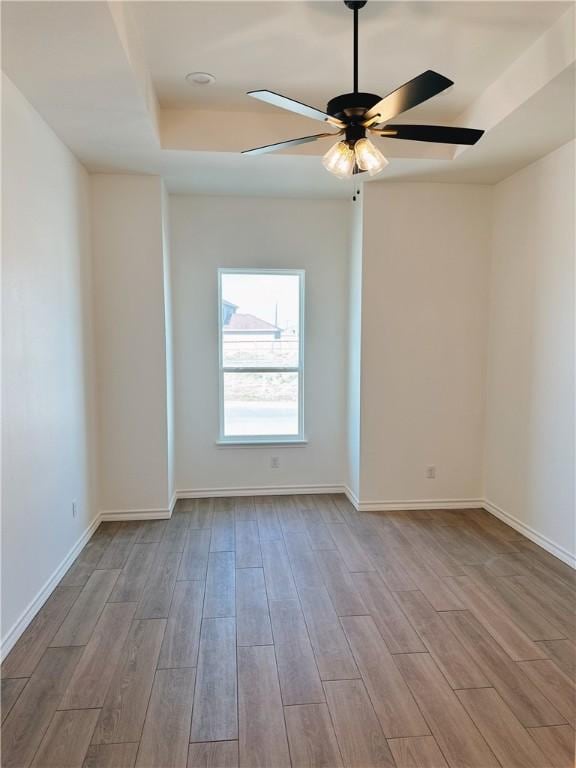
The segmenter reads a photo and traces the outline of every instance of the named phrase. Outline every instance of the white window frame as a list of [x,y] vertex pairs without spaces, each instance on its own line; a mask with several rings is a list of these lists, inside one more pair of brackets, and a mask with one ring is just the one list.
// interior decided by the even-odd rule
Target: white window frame
[[[307,441],[304,435],[304,364],[305,270],[301,269],[228,268],[218,268],[218,353],[219,369],[218,373],[219,387],[219,434],[217,443],[223,445],[291,445],[305,444]],[[222,277],[227,274],[262,275],[290,275],[299,276],[299,366],[281,367],[249,367],[223,366],[223,359],[222,292]],[[276,373],[293,372],[298,373],[298,435],[248,435],[228,436],[224,435],[224,376],[226,372],[249,373],[253,372],[264,373]]]

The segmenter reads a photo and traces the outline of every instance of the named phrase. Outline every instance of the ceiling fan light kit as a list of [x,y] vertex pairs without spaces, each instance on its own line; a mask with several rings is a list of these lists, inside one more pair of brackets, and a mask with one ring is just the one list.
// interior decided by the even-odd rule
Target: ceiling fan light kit
[[321,133],[280,142],[244,151],[248,155],[262,154],[334,136],[339,139],[326,153],[322,160],[324,167],[339,178],[349,178],[356,174],[366,172],[371,176],[378,174],[388,165],[388,161],[377,147],[366,137],[367,133],[384,138],[467,145],[474,145],[485,131],[459,127],[397,124],[391,125],[389,121],[438,94],[453,85],[453,81],[431,70],[427,70],[383,98],[377,95],[358,91],[358,13],[368,0],[344,0],[345,5],[353,11],[353,92],[337,96],[328,101],[326,112],[268,90],[249,91],[248,95],[270,104],[328,124],[339,131]]

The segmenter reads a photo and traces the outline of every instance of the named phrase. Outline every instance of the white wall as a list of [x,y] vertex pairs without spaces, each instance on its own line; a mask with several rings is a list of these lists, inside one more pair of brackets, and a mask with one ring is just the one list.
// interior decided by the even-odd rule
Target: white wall
[[137,512],[168,509],[170,500],[165,293],[164,288],[164,256],[162,182],[159,177],[115,174],[92,175],[93,248],[99,439],[99,509],[105,512]]
[[[95,514],[91,484],[96,481],[92,444],[94,429],[91,407],[91,372],[89,190],[87,173],[7,78],[2,78],[3,123],[2,256],[2,372],[2,629],[3,653],[17,636],[17,622],[89,526]],[[78,501],[78,516],[72,517],[72,500]]]
[[574,186],[575,145],[574,141],[496,185],[494,198],[493,261],[491,287],[485,464],[485,496],[491,503],[549,540],[566,554],[575,554],[574,441],[574,266],[575,248],[574,227],[575,211]]
[[174,366],[173,343],[173,316],[171,278],[171,273],[169,205],[169,197],[164,185],[162,184],[161,198],[162,210],[163,271],[163,281],[165,316],[166,373],[166,401],[167,423],[167,458],[168,488],[170,503],[173,500],[176,488],[175,483],[175,442],[174,431],[175,427],[174,400]]
[[[345,474],[347,277],[349,203],[340,201],[171,196],[171,236],[175,358],[176,484],[182,490],[343,484]],[[217,281],[217,267],[305,268],[306,274],[305,429],[309,445],[286,448],[217,446],[218,424]],[[270,469],[270,455],[280,455],[280,469]]]
[[362,329],[362,299],[363,291],[362,276],[363,254],[363,193],[352,203],[348,274],[348,339],[347,374],[347,486],[357,501],[360,496],[361,436],[361,416],[362,404],[361,399],[362,361],[361,351]]
[[[364,222],[362,320],[362,389],[360,497],[364,503],[403,501],[480,499],[482,489],[482,461],[488,286],[490,253],[491,188],[475,185],[416,183],[373,183],[364,185]],[[426,466],[436,465],[436,480],[426,479]]]

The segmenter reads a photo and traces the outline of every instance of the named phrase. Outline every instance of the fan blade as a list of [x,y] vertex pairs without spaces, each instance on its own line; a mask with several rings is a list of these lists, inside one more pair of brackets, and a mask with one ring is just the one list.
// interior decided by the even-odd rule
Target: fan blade
[[286,148],[286,147],[295,146],[315,141],[319,139],[331,136],[336,137],[340,134],[336,133],[319,133],[321,134],[312,135],[276,143],[243,151],[241,154],[249,154],[253,155],[262,154]]
[[409,125],[403,124],[395,125],[387,124],[382,130],[376,129],[371,129],[374,133],[385,138],[405,139],[418,141],[465,145],[474,145],[482,136],[485,131],[476,129],[440,126],[418,125]]
[[320,120],[342,127],[346,124],[338,119],[320,110],[297,101],[268,90],[255,90],[246,94],[277,107],[288,110],[313,119]]
[[365,121],[364,126],[383,123],[414,107],[438,94],[453,84],[451,80],[431,70],[428,70],[403,85],[385,97],[364,114]]

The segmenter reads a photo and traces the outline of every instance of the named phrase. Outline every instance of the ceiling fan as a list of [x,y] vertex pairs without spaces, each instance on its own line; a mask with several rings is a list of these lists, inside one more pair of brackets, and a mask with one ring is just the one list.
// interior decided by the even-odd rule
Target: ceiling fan
[[340,178],[344,178],[367,171],[371,176],[380,172],[388,163],[383,154],[366,136],[367,132],[380,137],[462,145],[474,145],[485,131],[475,129],[455,127],[388,123],[395,117],[440,93],[453,84],[451,80],[431,70],[426,71],[403,85],[383,98],[377,95],[358,91],[358,12],[368,0],[344,0],[345,5],[353,11],[353,92],[334,97],[327,103],[326,112],[268,90],[249,91],[248,95],[270,104],[328,124],[339,130],[311,135],[246,150],[241,154],[258,155],[334,136],[343,137],[329,149],[322,159],[325,168]]

